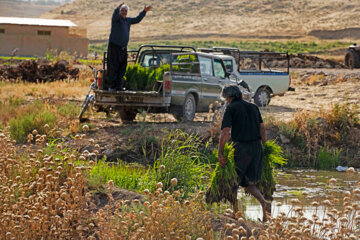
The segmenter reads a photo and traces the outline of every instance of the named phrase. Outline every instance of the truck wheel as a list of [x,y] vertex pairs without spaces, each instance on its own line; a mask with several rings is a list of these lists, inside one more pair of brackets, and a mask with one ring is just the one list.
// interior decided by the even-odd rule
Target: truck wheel
[[267,106],[270,102],[271,98],[271,94],[269,89],[265,87],[263,87],[258,89],[254,97],[254,101],[257,106],[263,107]]
[[348,50],[348,51],[345,56],[345,65],[350,68],[360,68],[360,58],[359,53],[353,50]]
[[123,109],[119,111],[119,114],[122,121],[129,122],[134,120],[136,116],[136,111],[132,110],[123,110]]
[[194,97],[192,94],[188,94],[185,99],[184,102],[183,106],[181,106],[177,109],[176,110],[178,111],[174,111],[173,116],[179,121],[193,121],[195,115],[196,109],[196,102]]

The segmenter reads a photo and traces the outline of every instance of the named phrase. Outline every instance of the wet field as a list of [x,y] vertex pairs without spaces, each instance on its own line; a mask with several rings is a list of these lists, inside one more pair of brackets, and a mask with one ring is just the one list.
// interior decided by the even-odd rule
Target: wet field
[[[344,172],[328,171],[306,170],[284,170],[277,173],[278,184],[276,186],[276,190],[273,195],[274,199],[272,203],[272,216],[275,217],[281,212],[288,214],[292,208],[291,201],[294,199],[299,199],[304,210],[305,217],[311,217],[315,212],[320,218],[324,215],[325,209],[322,207],[314,207],[312,203],[316,202],[320,203],[325,200],[330,200],[333,204],[333,199],[336,198],[340,200],[330,208],[339,208],[342,204],[343,195],[344,191],[350,191],[359,187],[358,183],[360,179],[359,173],[351,174]],[[262,212],[261,207],[255,199],[246,196],[245,197],[241,189],[239,192],[240,197],[244,197],[247,203],[245,212],[245,216],[250,219],[256,220],[262,216]],[[328,183],[331,178],[336,179],[336,183]]]

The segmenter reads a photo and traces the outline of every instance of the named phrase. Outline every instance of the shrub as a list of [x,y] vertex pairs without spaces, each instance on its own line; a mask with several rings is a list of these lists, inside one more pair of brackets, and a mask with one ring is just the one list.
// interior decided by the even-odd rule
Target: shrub
[[278,125],[279,130],[280,134],[281,134],[291,139],[293,139],[296,135],[297,126],[296,126],[295,122],[290,122],[286,123],[284,122],[280,122]]
[[360,124],[359,119],[359,106],[356,104],[345,103],[343,104],[336,104],[328,111],[323,112],[323,117],[328,124],[329,131],[333,132],[337,132],[340,136],[340,138],[336,140],[342,141],[340,142],[346,141],[346,137],[348,136],[349,132],[350,129],[359,125]]
[[21,143],[25,143],[27,139],[28,134],[32,132],[34,129],[38,130],[39,134],[44,134],[45,132],[44,125],[47,124],[51,127],[54,123],[56,119],[55,115],[52,113],[46,110],[36,113],[28,113],[23,116],[15,118],[11,120],[10,121],[10,134],[12,139],[16,140],[16,142]]

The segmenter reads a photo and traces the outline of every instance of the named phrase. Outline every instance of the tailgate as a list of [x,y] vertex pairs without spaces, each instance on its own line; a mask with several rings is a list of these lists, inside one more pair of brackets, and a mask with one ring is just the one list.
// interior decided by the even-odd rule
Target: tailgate
[[169,107],[170,105],[171,97],[165,97],[161,94],[159,92],[153,91],[142,92],[136,91],[124,91],[112,92],[101,90],[95,90],[95,105],[101,105],[122,106],[126,106],[143,107],[147,106],[164,107]]

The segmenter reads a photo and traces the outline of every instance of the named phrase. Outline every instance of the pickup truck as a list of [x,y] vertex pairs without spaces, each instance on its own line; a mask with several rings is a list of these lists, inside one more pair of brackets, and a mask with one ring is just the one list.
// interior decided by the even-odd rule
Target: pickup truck
[[[166,63],[170,64],[170,70],[163,75],[163,81],[156,82],[155,91],[124,91],[110,92],[100,87],[98,77],[95,69],[93,70],[96,81],[94,81],[86,97],[81,109],[79,116],[80,120],[88,105],[91,104],[99,111],[103,111],[107,112],[111,110],[118,112],[123,121],[133,121],[139,109],[143,109],[151,113],[172,113],[177,120],[193,121],[196,112],[208,112],[211,105],[217,101],[221,101],[220,97],[222,89],[225,85],[238,83],[230,80],[223,61],[219,56],[211,54],[196,52],[171,52],[168,56],[154,58],[155,57],[148,58],[150,61],[142,61],[150,66],[156,63],[161,63],[156,59],[166,59]],[[242,91],[245,99],[251,98],[251,94],[239,82],[239,87]],[[146,57],[138,56],[137,59],[147,59]],[[90,95],[92,90],[95,95]],[[152,56],[158,55],[153,52]]]
[[[295,90],[290,87],[291,83],[291,78],[289,72],[289,55],[286,53],[268,52],[248,51],[241,51],[236,48],[212,47],[214,48],[203,49],[199,49],[200,51],[218,55],[223,61],[226,67],[227,72],[231,73],[230,78],[232,80],[243,80],[249,85],[253,94],[252,96],[256,105],[263,107],[269,104],[272,96],[277,95],[283,95],[287,90]],[[273,69],[270,65],[271,61],[285,61],[287,65],[286,69]]]

